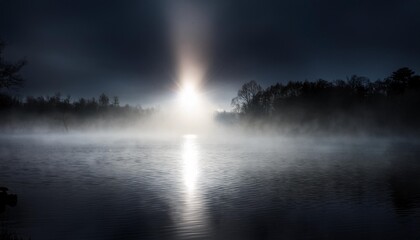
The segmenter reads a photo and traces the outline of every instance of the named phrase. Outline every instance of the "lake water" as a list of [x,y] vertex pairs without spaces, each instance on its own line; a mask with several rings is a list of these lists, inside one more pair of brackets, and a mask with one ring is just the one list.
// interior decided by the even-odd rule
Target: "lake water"
[[61,136],[4,136],[0,138],[0,186],[7,186],[10,192],[19,195],[16,207],[7,207],[0,215],[1,227],[6,227],[21,236],[33,239],[209,239],[420,239],[420,145],[400,140],[393,141],[365,139],[323,139],[245,138],[233,140],[227,137],[219,139],[188,135],[161,140],[152,138]]

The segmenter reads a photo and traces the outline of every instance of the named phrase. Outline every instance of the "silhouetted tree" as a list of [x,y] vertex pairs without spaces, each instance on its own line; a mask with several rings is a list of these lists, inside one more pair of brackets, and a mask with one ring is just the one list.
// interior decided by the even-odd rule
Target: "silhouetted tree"
[[350,89],[353,95],[360,97],[365,97],[368,91],[367,89],[370,83],[369,79],[368,78],[355,75],[352,76],[352,77],[347,80],[347,85]]
[[391,78],[393,80],[397,82],[404,83],[402,84],[407,84],[410,79],[414,76],[415,72],[412,70],[406,67],[403,67],[392,73]]
[[96,112],[98,109],[98,104],[95,98],[94,97],[92,98],[91,99],[87,101],[87,107],[86,105],[87,111],[92,112]]
[[99,103],[101,107],[106,107],[108,106],[110,102],[109,98],[106,94],[102,93],[99,97]]
[[261,86],[254,81],[250,81],[242,86],[242,87],[238,92],[237,97],[233,98],[231,104],[237,112],[246,112],[248,107],[252,100],[257,94],[259,92],[262,90]]
[[113,99],[113,103],[111,104],[115,107],[118,107],[119,105],[119,98],[116,96],[114,96]]
[[23,79],[20,75],[19,73],[21,69],[26,63],[26,61],[22,60],[15,63],[10,63],[4,60],[2,54],[3,56],[3,52],[5,45],[5,44],[1,39],[0,42],[0,90],[3,89],[8,89],[18,87],[22,87],[23,85]]
[[388,84],[388,94],[391,95],[400,95],[404,93],[409,84],[410,83],[411,83],[413,78],[415,78],[415,72],[407,67],[403,67],[392,73],[392,75],[386,80]]

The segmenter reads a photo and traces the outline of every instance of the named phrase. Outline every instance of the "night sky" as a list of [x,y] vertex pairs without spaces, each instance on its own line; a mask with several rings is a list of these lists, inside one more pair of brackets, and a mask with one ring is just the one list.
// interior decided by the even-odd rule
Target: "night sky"
[[[139,104],[146,106],[157,106],[172,98],[176,89],[178,60],[174,44],[174,26],[178,20],[187,27],[187,31],[181,33],[181,38],[192,38],[193,52],[198,51],[206,69],[203,86],[208,98],[220,107],[227,108],[237,89],[245,82],[255,80],[265,86],[275,82],[285,82],[290,80],[343,79],[354,74],[366,76],[374,80],[385,77],[398,68],[408,66],[420,73],[420,1],[416,0],[331,0],[241,1],[218,0],[200,1],[169,1],[146,0],[138,1],[34,0],[0,0],[0,37],[9,44],[5,54],[10,61],[25,57],[28,63],[23,72],[26,81],[25,88],[21,90],[21,95],[51,95],[59,91],[65,95],[70,94],[74,98],[96,96],[103,92],[112,96],[119,95],[122,103]],[[189,33],[188,28],[197,28],[196,32]],[[177,11],[182,13],[174,16],[170,14]]]

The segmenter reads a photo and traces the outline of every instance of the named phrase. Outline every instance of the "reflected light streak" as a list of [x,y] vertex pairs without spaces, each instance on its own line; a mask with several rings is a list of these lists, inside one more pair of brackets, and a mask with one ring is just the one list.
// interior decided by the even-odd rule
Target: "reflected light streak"
[[183,153],[183,171],[184,185],[185,183],[187,193],[193,193],[195,189],[197,181],[198,175],[198,154],[197,147],[195,144],[196,135],[186,135],[184,136]]
[[205,239],[209,232],[207,212],[204,207],[204,203],[200,193],[202,189],[197,186],[199,178],[199,164],[200,158],[196,135],[189,134],[183,136],[182,153],[182,169],[184,189],[183,204],[177,206],[181,207],[180,214],[180,218],[177,222],[178,226],[178,232],[180,239],[201,238]]

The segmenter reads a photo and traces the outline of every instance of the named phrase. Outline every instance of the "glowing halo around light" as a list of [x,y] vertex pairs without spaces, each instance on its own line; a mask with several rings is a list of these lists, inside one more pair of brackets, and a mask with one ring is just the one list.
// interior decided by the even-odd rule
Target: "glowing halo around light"
[[212,15],[207,4],[199,1],[175,1],[169,3],[168,10],[168,19],[169,27],[176,65],[176,82],[180,108],[189,111],[198,109],[203,101],[203,97],[200,93],[200,88],[204,85],[205,77],[208,66],[211,41],[211,22],[210,16]]
[[206,79],[206,74],[209,67],[212,42],[212,24],[211,17],[213,15],[208,5],[204,2],[191,0],[193,1],[172,1],[168,6],[168,21],[175,66],[175,78],[174,91],[176,94],[176,100],[172,106],[173,115],[170,117],[170,121],[176,125],[177,131],[184,133],[195,133],[207,131],[212,118],[213,110],[213,106],[208,100],[204,90]]
[[205,99],[204,95],[200,92],[200,88],[203,81],[204,76],[203,69],[195,62],[190,60],[193,58],[191,55],[190,58],[182,60],[182,67],[179,71],[178,89],[176,90],[178,95],[178,108],[183,115],[191,120],[201,114],[206,106],[204,106]]
[[178,70],[178,83],[177,81],[178,88],[177,90],[179,102],[179,106],[184,113],[186,112],[190,115],[194,113],[196,116],[198,110],[202,110],[203,106],[204,96],[200,91],[204,80],[205,70],[194,59],[196,59],[193,55],[189,54],[184,54],[180,60],[180,67]]
[[181,106],[187,110],[191,110],[198,105],[199,101],[199,96],[197,91],[193,85],[191,84],[185,84],[185,85],[181,87],[179,94],[179,98]]

